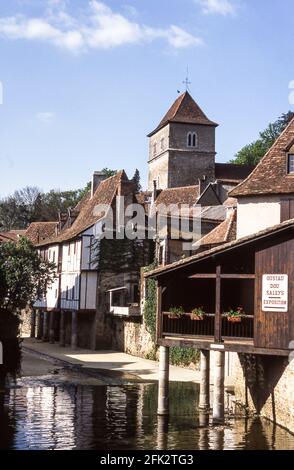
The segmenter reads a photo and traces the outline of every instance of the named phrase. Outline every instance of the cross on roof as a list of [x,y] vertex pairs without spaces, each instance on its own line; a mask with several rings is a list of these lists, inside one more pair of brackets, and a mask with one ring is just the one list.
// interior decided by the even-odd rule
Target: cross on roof
[[182,82],[186,87],[186,91],[189,91],[189,85],[191,85],[191,81],[189,81],[189,71],[187,66],[187,72],[185,80]]

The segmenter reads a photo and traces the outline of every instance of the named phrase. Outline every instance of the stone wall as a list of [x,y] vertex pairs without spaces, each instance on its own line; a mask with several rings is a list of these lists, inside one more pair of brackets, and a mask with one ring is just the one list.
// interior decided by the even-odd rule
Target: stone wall
[[288,362],[288,357],[254,355],[248,354],[236,354],[234,364],[235,394],[237,401],[246,406],[249,412],[256,413],[261,415],[294,432],[294,361]]
[[31,314],[32,310],[28,307],[27,308],[22,310],[21,312],[20,319],[20,337],[29,337],[31,333]]

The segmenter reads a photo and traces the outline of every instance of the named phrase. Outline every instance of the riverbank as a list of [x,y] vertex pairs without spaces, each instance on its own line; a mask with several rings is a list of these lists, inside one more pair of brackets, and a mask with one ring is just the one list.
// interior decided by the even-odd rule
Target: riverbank
[[[75,370],[91,376],[105,377],[109,383],[109,380],[133,383],[152,383],[158,381],[158,362],[141,358],[120,352],[110,350],[96,351],[80,349],[74,351],[68,347],[61,347],[57,344],[52,344],[29,338],[24,338],[22,344],[23,351],[27,351],[45,359],[53,361],[57,365],[70,367]],[[191,370],[176,366],[170,366],[170,382],[186,382],[199,383],[200,377],[199,371]]]

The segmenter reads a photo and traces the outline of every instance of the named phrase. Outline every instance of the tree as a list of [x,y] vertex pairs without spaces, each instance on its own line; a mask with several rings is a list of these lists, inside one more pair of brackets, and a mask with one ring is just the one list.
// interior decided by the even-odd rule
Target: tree
[[55,280],[55,264],[42,260],[30,241],[23,237],[16,243],[9,242],[0,244],[0,311],[7,311],[15,313],[28,305],[30,305],[45,294],[47,287]]
[[82,189],[67,191],[54,190],[44,193],[37,187],[27,187],[15,192],[10,196],[4,199],[0,200],[0,231],[8,231],[14,229],[26,229],[30,223],[37,221],[57,221],[59,213],[66,213],[69,208],[74,208],[90,189],[90,182]]
[[118,170],[112,170],[106,167],[102,169],[101,172],[105,174],[107,177],[108,178],[112,176],[116,175],[117,171]]
[[136,192],[140,192],[142,188],[141,189],[140,178],[140,174],[138,169],[136,169],[133,177],[131,181],[135,183]]
[[230,162],[230,163],[241,164],[256,165],[265,154],[269,150],[276,140],[287,126],[291,120],[294,116],[294,112],[289,111],[285,114],[282,114],[274,123],[270,123],[267,128],[263,131],[259,133],[259,139],[247,145],[240,150]]

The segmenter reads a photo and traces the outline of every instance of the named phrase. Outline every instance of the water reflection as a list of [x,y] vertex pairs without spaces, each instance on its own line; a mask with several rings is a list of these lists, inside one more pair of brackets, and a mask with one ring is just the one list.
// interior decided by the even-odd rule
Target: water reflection
[[171,412],[169,418],[156,416],[157,398],[157,386],[144,384],[128,386],[91,386],[87,385],[43,386],[35,385],[10,389],[4,395],[0,395],[0,447],[18,449],[185,449],[209,449],[213,450],[226,449],[294,449],[294,437],[281,428],[265,420],[228,417],[225,426],[213,427],[209,421],[209,415],[197,412],[198,394],[198,385],[171,383]]

